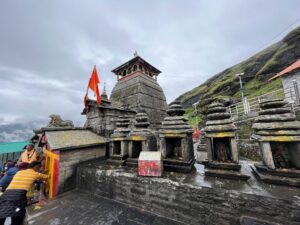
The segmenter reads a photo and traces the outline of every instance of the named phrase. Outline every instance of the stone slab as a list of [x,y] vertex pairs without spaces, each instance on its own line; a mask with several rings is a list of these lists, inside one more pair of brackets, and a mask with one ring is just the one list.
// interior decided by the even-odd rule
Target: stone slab
[[279,142],[300,142],[300,136],[261,136],[259,140],[257,141],[264,142],[272,142],[270,141]]
[[239,171],[241,169],[241,165],[236,163],[228,163],[220,162],[216,162],[212,161],[214,162],[205,162],[205,166],[212,169],[219,169],[228,170]]
[[258,178],[260,180],[266,183],[280,185],[295,187],[300,187],[300,178],[288,177],[279,176],[268,173],[263,172],[255,167],[256,166],[252,166],[251,168]]
[[209,120],[206,122],[206,126],[215,125],[216,125],[231,124],[232,122],[232,120],[230,119],[225,119],[221,120]]
[[86,192],[80,191],[73,191],[65,194],[43,206],[40,210],[33,210],[32,208],[28,208],[28,223],[31,225],[75,225],[79,224],[86,225],[98,225],[102,224],[121,225],[164,225],[183,225],[183,223],[151,213],[143,209],[124,204],[98,196],[97,197]]
[[276,130],[293,129],[300,129],[300,122],[298,121],[287,121],[285,122],[264,122],[254,123],[252,127],[253,129],[258,130]]
[[174,172],[190,173],[191,172],[194,170],[195,159],[194,158],[189,161],[190,162],[185,162],[180,160],[170,159],[163,159],[163,163],[164,169],[165,171]]
[[206,131],[204,132],[219,132],[234,131],[237,129],[236,127],[233,123],[231,124],[215,125],[206,126],[204,130]]
[[285,121],[293,121],[297,118],[296,117],[293,113],[286,113],[284,114],[279,114],[265,115],[261,115],[255,118],[254,121],[257,122],[268,122]]
[[250,179],[250,176],[246,175],[243,174],[237,171],[228,170],[214,169],[205,169],[205,176],[209,176],[219,178],[229,179],[238,180],[246,180]]
[[215,138],[230,137],[235,137],[235,132],[219,132],[215,133],[214,132],[210,133],[205,133],[205,136],[211,138]]
[[145,151],[140,153],[138,164],[139,168],[139,176],[145,176],[160,177],[162,176],[163,168],[161,152],[160,151],[154,152],[149,152]]

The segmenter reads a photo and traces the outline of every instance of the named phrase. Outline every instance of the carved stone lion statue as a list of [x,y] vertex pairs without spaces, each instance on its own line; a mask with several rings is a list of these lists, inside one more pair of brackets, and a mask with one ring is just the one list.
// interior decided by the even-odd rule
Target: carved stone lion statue
[[73,122],[70,120],[62,120],[60,115],[52,114],[48,117],[50,117],[50,121],[47,127],[74,127]]

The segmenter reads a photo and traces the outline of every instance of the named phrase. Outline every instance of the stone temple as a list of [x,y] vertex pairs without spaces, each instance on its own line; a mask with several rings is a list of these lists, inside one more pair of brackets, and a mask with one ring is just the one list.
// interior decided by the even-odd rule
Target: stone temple
[[[300,154],[299,150],[300,134],[300,122],[295,120],[295,116],[284,101],[278,100],[261,103],[261,108],[253,126],[255,134],[253,136],[260,144],[263,164],[257,165],[250,161],[239,160],[236,140],[236,127],[223,104],[216,103],[209,106],[205,130],[207,142],[208,159],[205,166],[195,163],[192,130],[184,116],[185,111],[180,102],[174,101],[167,107],[164,94],[156,80],[160,72],[140,57],[135,57],[112,71],[117,75],[118,80],[110,99],[103,90],[101,105],[90,99],[83,112],[87,119],[84,127],[76,128],[66,121],[61,121],[36,132],[36,146],[46,151],[46,160],[50,173],[49,198],[56,197],[57,193],[69,192],[59,196],[40,210],[29,213],[29,225],[50,224],[140,224],[151,225],[155,224],[230,225],[250,225],[300,224],[300,191],[299,186]],[[156,177],[152,176],[149,171],[153,173]],[[116,203],[121,202],[122,206]]]
[[111,94],[110,101],[119,106],[122,107],[137,111],[141,109],[145,110],[150,120],[151,128],[156,129],[160,128],[162,120],[166,116],[166,112],[167,106],[166,99],[163,91],[157,81],[157,76],[162,72],[157,69],[139,56],[135,53],[135,57],[132,59],[119,66],[112,71],[117,77],[117,83],[113,89]]

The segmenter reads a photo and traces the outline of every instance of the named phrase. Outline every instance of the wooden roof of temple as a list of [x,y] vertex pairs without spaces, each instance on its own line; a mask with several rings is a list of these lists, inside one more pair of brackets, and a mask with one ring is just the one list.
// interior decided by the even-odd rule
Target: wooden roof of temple
[[152,76],[156,76],[162,72],[156,68],[139,56],[135,53],[133,58],[130,60],[119,66],[111,71],[112,72],[116,75],[122,76],[126,76],[131,74],[137,71],[139,71],[152,77]]

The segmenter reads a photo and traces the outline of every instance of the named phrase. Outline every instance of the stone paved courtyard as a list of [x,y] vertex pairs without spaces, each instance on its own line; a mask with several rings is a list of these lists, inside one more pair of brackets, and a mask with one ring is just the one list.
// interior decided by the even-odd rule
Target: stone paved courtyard
[[104,198],[92,197],[88,194],[78,191],[73,191],[67,193],[43,206],[41,210],[34,211],[29,208],[28,211],[28,223],[31,225],[72,225],[76,224],[89,225],[138,225],[182,225],[182,223],[158,216],[140,209],[123,204],[110,200]]

